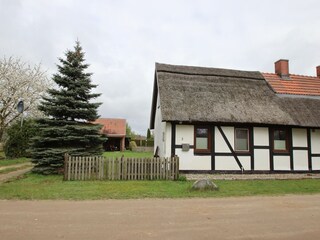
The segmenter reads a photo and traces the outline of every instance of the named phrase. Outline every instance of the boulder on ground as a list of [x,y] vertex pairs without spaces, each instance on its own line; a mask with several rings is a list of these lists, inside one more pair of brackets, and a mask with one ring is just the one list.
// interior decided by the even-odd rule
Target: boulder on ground
[[211,181],[212,180],[205,179],[202,179],[198,180],[193,184],[192,189],[195,190],[209,190],[213,191],[218,190],[218,186]]

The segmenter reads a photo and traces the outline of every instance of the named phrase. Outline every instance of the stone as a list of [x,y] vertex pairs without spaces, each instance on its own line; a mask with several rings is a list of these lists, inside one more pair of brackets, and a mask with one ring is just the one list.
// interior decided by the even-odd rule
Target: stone
[[193,184],[192,189],[195,190],[209,190],[213,191],[218,190],[218,186],[208,179],[202,179],[198,180]]

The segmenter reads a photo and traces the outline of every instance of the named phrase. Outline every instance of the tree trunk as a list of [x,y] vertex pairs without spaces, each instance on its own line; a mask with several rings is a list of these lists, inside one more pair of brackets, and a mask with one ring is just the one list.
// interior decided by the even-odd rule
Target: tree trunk
[[4,130],[1,126],[0,131],[0,149],[1,151],[3,147],[3,143],[2,139],[4,132]]

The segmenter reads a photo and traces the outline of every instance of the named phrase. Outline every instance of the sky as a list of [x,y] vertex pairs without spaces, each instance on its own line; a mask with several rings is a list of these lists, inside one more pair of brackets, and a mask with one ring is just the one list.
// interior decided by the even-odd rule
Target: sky
[[320,1],[316,0],[196,0],[45,0],[0,0],[0,57],[17,57],[32,65],[41,63],[49,79],[57,70],[58,58],[64,57],[66,51],[73,48],[78,38],[85,52],[86,63],[90,64],[88,71],[93,73],[92,82],[99,85],[94,91],[103,94],[96,100],[103,103],[98,111],[101,117],[112,118],[125,118],[135,132],[146,135],[150,120],[152,94],[155,68],[155,62],[172,64],[223,68],[267,72],[274,72],[274,62],[280,59],[288,59],[290,73],[315,76],[316,66],[320,65]]

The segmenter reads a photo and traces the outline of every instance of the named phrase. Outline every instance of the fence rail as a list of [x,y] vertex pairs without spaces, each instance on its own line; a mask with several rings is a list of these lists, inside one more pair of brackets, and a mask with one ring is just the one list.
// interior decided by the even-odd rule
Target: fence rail
[[64,180],[154,180],[158,179],[165,180],[176,180],[179,176],[179,157],[165,158],[127,158],[123,157],[119,158],[108,158],[100,156],[89,157],[85,157],[65,155]]

